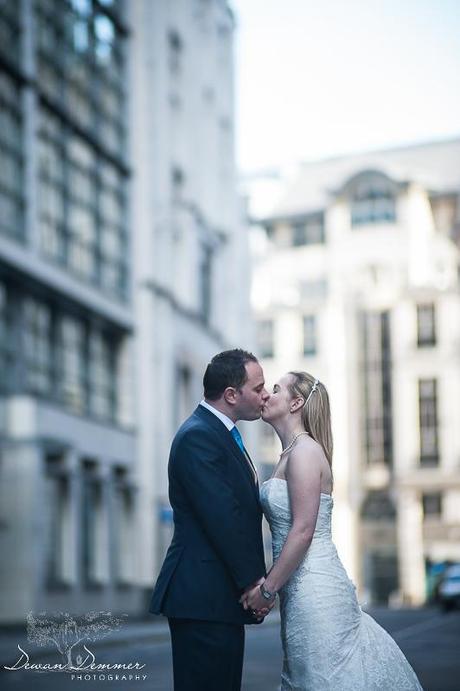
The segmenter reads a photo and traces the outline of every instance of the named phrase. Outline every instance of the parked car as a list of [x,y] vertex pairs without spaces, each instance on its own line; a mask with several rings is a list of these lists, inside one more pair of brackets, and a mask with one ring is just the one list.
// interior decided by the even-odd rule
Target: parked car
[[460,563],[447,566],[443,574],[437,590],[438,598],[439,603],[446,612],[456,607],[460,607]]

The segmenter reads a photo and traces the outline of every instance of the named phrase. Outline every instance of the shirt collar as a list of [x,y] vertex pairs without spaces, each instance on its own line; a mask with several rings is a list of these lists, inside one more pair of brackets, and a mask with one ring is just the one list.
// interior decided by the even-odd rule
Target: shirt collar
[[226,415],[212,406],[203,399],[200,403],[200,405],[207,409],[217,417],[226,426],[229,431],[231,431],[235,425],[233,421]]

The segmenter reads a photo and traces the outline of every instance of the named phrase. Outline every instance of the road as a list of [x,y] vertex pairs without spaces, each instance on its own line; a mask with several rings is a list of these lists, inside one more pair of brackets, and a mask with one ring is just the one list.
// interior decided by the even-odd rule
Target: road
[[[104,664],[146,665],[141,669],[132,669],[75,673],[51,672],[39,672],[28,669],[9,671],[2,669],[0,684],[3,691],[100,691],[110,687],[122,691],[172,691],[171,660],[169,638],[165,635],[156,636],[157,640],[130,640],[93,648],[97,665]],[[370,611],[378,622],[391,633],[404,652],[417,673],[425,691],[460,691],[460,611],[445,615],[433,609],[415,610],[392,610],[381,609]],[[247,628],[243,691],[278,691],[281,663],[281,653],[278,624],[268,619],[262,626]],[[57,656],[40,655],[39,648],[30,653],[29,664],[58,663]],[[217,679],[215,691],[219,691],[219,684]]]

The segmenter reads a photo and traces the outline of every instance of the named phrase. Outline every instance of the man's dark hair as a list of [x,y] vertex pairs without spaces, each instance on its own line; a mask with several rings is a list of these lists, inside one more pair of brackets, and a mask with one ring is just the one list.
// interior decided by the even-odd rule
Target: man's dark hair
[[209,400],[217,400],[223,393],[227,387],[241,388],[248,379],[245,367],[246,363],[251,362],[258,362],[257,358],[250,352],[240,349],[232,349],[220,353],[214,356],[207,367],[203,377],[204,397]]

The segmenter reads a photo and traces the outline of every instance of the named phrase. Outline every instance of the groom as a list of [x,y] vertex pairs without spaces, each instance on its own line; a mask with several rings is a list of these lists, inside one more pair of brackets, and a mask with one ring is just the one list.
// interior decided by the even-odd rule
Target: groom
[[150,612],[168,617],[172,644],[174,683],[174,691],[239,691],[241,684],[244,644],[244,624],[254,624],[260,621],[249,611],[245,611],[239,601],[243,592],[264,580],[265,570],[257,473],[235,425],[236,420],[257,420],[268,397],[262,369],[254,355],[240,348],[223,352],[213,357],[204,374],[204,399],[180,428],[173,441],[169,461],[169,496],[174,514],[174,535],[161,570],[151,599]]

